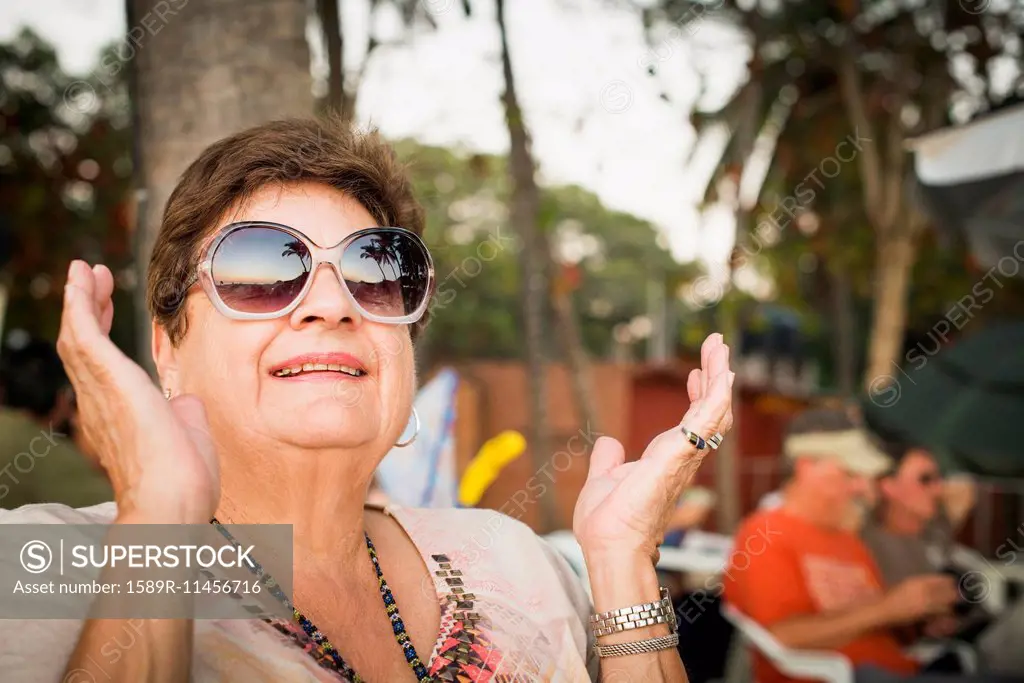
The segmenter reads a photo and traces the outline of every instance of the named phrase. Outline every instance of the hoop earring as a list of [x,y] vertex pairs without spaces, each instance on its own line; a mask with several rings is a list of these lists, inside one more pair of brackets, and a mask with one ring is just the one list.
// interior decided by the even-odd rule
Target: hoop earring
[[411,438],[405,441],[400,441],[395,443],[395,447],[400,447],[398,448],[406,447],[413,443],[417,439],[421,426],[420,419],[414,406],[412,413],[412,415],[415,425],[415,431]]

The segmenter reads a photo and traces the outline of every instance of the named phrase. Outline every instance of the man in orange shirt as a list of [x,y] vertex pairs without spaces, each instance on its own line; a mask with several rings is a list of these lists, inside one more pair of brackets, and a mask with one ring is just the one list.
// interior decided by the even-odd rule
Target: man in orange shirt
[[[849,413],[837,410],[813,410],[794,418],[783,448],[792,470],[782,492],[782,506],[757,512],[744,521],[736,535],[733,554],[723,579],[725,601],[769,630],[786,648],[835,651],[847,656],[854,667],[858,682],[1008,680],[992,677],[923,673],[918,663],[904,654],[897,634],[902,627],[919,624],[950,614],[958,594],[952,577],[936,574],[911,577],[886,591],[878,569],[865,545],[849,529],[850,513],[860,498],[867,496],[871,479],[890,469],[891,461],[875,446]],[[755,680],[759,683],[787,683],[791,680],[776,670],[759,654],[755,660]]]

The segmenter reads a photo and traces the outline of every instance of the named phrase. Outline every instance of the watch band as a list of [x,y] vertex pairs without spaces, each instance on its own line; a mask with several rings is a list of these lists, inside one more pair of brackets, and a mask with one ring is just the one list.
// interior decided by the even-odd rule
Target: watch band
[[612,657],[655,652],[662,650],[677,648],[679,641],[678,632],[670,635],[630,642],[607,645],[596,644],[595,648],[599,658]]
[[592,615],[590,619],[591,628],[595,636],[599,637],[659,624],[668,624],[674,633],[677,629],[674,609],[668,590],[662,586],[659,590],[662,598],[655,602],[641,604]]

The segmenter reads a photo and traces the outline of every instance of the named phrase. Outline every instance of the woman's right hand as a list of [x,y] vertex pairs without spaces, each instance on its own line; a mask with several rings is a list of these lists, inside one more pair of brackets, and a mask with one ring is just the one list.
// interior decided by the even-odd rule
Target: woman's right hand
[[109,337],[113,314],[113,278],[109,269],[99,264],[92,268],[76,259],[69,268],[57,348],[75,390],[83,435],[111,479],[118,507],[118,519],[144,523],[206,523],[213,515],[220,498],[219,468],[203,405],[196,397],[184,395],[167,402],[146,372],[118,349]]

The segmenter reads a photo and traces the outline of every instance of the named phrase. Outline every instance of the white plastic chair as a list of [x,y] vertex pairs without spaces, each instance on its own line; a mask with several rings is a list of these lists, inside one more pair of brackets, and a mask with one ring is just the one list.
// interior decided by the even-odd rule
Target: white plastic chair
[[763,627],[730,605],[722,604],[722,615],[736,628],[737,633],[764,655],[780,673],[793,678],[825,681],[829,683],[853,683],[854,675],[852,666],[848,659],[841,654],[835,653],[791,649],[784,646]]
[[[705,534],[699,538],[704,542],[684,546],[680,548],[665,546],[661,547],[661,559],[657,565],[658,569],[668,571],[717,573],[722,571],[727,563],[731,542],[724,545],[718,535]],[[574,571],[586,582],[588,577],[583,553],[572,532],[568,530],[559,530],[543,536],[569,563]]]
[[[1009,593],[1009,579],[1004,573],[995,567],[983,556],[979,552],[961,545],[955,545],[951,551],[950,560],[958,568],[967,571],[968,575],[973,573],[983,592],[981,604],[990,614],[997,616],[1003,613],[1007,608]],[[967,575],[960,580],[966,583]]]
[[732,550],[734,543],[734,539],[727,535],[695,529],[687,532],[685,536],[681,547],[686,548],[713,550],[718,552],[724,555],[728,555]]
[[[779,671],[794,678],[817,678],[834,683],[850,683],[853,679],[852,663],[844,656],[838,653],[789,649],[785,647],[763,627],[730,605],[723,603],[722,614],[742,636],[768,658]],[[949,642],[921,642],[909,648],[905,653],[924,665],[947,652],[956,654],[964,674],[977,672],[977,656],[974,648],[966,643],[953,641]]]
[[944,654],[950,652],[955,654],[964,673],[975,673],[977,669],[977,655],[973,647],[968,643],[957,641],[949,641],[931,642],[926,641],[915,644],[906,650],[906,654],[922,664],[926,664],[935,660]]

